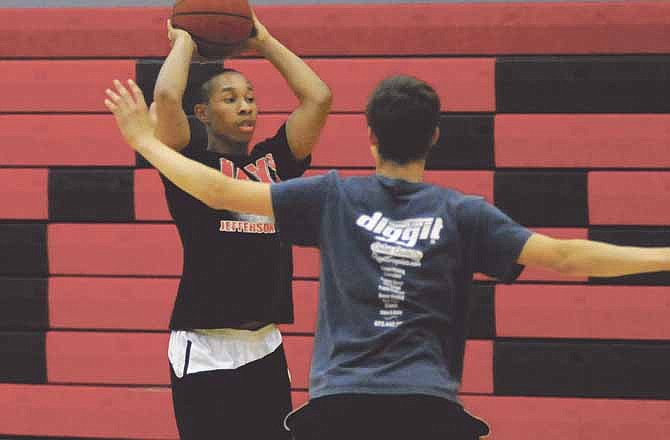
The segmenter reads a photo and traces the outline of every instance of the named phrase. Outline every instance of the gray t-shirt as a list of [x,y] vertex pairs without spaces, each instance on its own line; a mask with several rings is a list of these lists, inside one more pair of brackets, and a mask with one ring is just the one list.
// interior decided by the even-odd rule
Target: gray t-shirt
[[456,401],[461,380],[466,333],[465,328],[467,298],[474,272],[482,272],[507,282],[516,278],[523,268],[515,263],[531,232],[516,223],[480,197],[466,196],[456,191],[427,184],[391,179],[376,175],[343,179],[334,171],[322,176],[296,179],[271,186],[274,213],[283,239],[298,245],[320,247],[321,265],[318,316],[310,378],[310,398],[349,393],[376,394],[418,394],[438,396]]

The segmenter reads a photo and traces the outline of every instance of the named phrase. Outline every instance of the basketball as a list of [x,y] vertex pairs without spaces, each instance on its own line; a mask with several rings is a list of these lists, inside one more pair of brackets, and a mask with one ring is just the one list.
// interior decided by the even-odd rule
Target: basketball
[[178,0],[173,7],[172,22],[173,26],[188,31],[198,46],[198,50],[201,55],[207,57],[224,57],[229,55],[243,43],[251,34],[253,27],[253,22],[251,9],[247,0]]

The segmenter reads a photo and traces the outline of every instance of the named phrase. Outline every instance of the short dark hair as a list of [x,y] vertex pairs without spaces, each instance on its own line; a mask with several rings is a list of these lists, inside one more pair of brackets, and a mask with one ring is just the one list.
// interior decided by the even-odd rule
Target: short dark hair
[[200,103],[208,103],[211,96],[212,87],[216,78],[226,73],[236,73],[240,74],[242,73],[234,69],[228,68],[223,68],[220,64],[219,67],[209,71],[205,73],[205,77],[200,86],[199,91]]
[[404,164],[425,158],[431,146],[432,137],[439,123],[440,113],[440,101],[436,92],[429,84],[415,77],[403,75],[389,77],[381,81],[370,96],[366,109],[367,122],[378,141],[377,147],[380,157],[384,160],[389,160],[399,164]]

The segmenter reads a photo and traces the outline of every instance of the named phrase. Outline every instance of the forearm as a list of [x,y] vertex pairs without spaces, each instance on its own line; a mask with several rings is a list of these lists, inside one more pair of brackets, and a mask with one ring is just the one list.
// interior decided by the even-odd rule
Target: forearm
[[618,246],[605,243],[586,240],[563,240],[563,257],[561,265],[558,269],[562,272],[574,275],[602,277],[610,277],[670,270],[670,248],[652,247],[647,248],[627,246]]
[[157,78],[154,90],[154,100],[158,102],[162,99],[168,99],[176,101],[180,104],[186,89],[191,61],[194,50],[194,46],[190,37],[183,37],[176,40],[169,54],[161,68]]
[[214,169],[188,158],[172,150],[155,138],[149,138],[137,143],[136,150],[167,178],[178,187],[204,203],[214,209],[224,209],[246,213],[269,216],[273,216],[270,196],[269,185],[262,184],[257,182],[241,181],[227,177]]
[[308,101],[329,107],[332,96],[330,89],[308,65],[299,57],[292,52],[276,39],[269,34],[266,40],[255,43],[254,48],[262,54],[267,60],[271,62],[284,78],[301,103]]

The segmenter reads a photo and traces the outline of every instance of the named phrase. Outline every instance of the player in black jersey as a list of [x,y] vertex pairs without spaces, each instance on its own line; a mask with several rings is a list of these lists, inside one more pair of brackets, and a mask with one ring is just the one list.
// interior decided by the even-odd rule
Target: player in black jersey
[[[174,409],[181,438],[202,440],[215,438],[265,440],[289,438],[282,425],[283,418],[291,409],[289,377],[277,323],[292,322],[291,278],[292,274],[291,247],[281,241],[272,218],[246,215],[209,207],[163,178],[169,208],[178,228],[184,251],[183,272],[170,323],[171,333],[169,349]],[[248,148],[254,132],[258,112],[253,86],[241,72],[224,68],[201,85],[201,102],[193,109],[198,120],[189,120],[181,107],[192,57],[198,48],[189,34],[168,24],[168,35],[172,48],[161,69],[156,82],[151,114],[156,136],[171,148],[230,177],[237,179],[271,183],[300,176],[309,165],[311,152],[324,125],[331,103],[331,91],[304,62],[274,38],[255,17],[254,35],[247,43],[275,66],[299,100],[299,104],[273,137]]]

